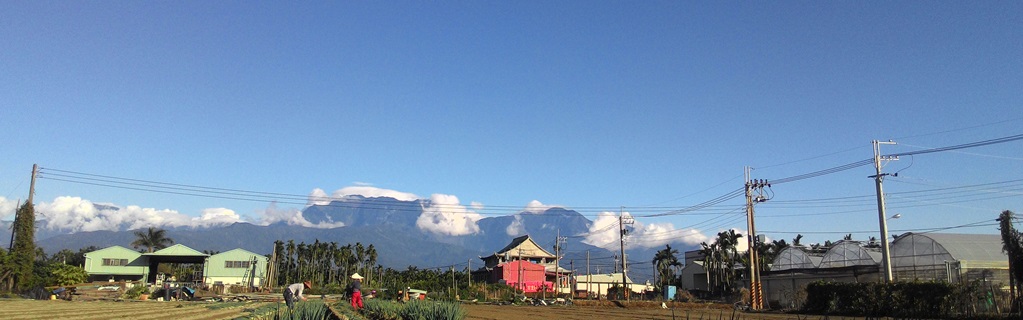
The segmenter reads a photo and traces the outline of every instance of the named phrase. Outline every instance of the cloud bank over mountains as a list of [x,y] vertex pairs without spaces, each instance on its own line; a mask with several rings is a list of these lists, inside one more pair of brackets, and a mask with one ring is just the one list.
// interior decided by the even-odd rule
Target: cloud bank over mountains
[[[643,223],[633,217],[634,223],[626,228],[630,230],[625,238],[625,245],[627,249],[642,248],[652,248],[659,247],[672,242],[681,242],[688,245],[695,245],[711,239],[698,230],[693,228],[683,229],[676,229],[672,223]],[[604,211],[600,213],[591,226],[589,232],[585,238],[584,243],[607,249],[612,249],[620,247],[619,226],[619,219],[617,213]],[[632,218],[631,212],[623,212],[624,216]]]
[[[122,206],[108,203],[98,203],[78,197],[60,196],[49,202],[40,202],[36,204],[37,220],[44,222],[43,228],[71,233],[75,232],[109,230],[113,231],[155,227],[172,227],[205,228],[223,226],[239,222],[266,225],[277,223],[321,229],[343,227],[345,223],[327,220],[314,223],[303,217],[303,208],[283,208],[274,203],[255,213],[253,217],[245,217],[228,208],[206,208],[196,216],[182,213],[172,209],[145,208],[135,205]],[[484,217],[478,212],[486,206],[476,201],[463,206],[456,195],[434,194],[426,199],[410,193],[361,185],[338,189],[329,195],[323,189],[315,188],[308,196],[307,206],[318,205],[328,205],[332,201],[352,201],[355,196],[367,198],[387,197],[410,202],[418,202],[422,210],[414,225],[423,231],[440,235],[461,236],[480,233],[479,221]],[[629,226],[630,232],[626,238],[626,247],[631,248],[652,248],[678,242],[693,245],[714,240],[695,229],[677,229],[670,223],[644,223],[638,220]],[[588,244],[605,248],[617,248],[619,244],[618,215],[614,212],[601,212],[592,223],[584,241]],[[547,209],[563,207],[555,205],[547,205],[534,199],[524,206],[521,212],[516,214],[504,231],[511,236],[522,235],[526,229],[521,215],[543,214]],[[0,220],[13,220],[18,201],[0,197]]]

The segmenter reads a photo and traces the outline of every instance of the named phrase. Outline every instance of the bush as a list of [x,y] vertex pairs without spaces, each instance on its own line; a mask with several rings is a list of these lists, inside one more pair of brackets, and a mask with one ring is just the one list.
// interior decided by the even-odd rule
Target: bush
[[958,306],[969,304],[971,299],[978,296],[976,286],[968,284],[952,284],[941,282],[902,282],[886,284],[880,283],[836,283],[820,281],[809,284],[806,289],[807,297],[803,310],[808,313],[875,317],[889,316],[900,317],[946,318],[956,314]]
[[[467,311],[460,304],[451,302],[426,301],[414,300],[402,303],[378,299],[365,300],[363,312],[367,318],[375,319],[394,320],[432,320],[436,319],[461,320],[466,317]],[[346,314],[352,310],[348,303],[342,302],[338,304],[338,309]]]
[[122,299],[138,299],[142,293],[149,294],[150,292],[148,287],[142,284],[138,284],[125,291],[121,296]]

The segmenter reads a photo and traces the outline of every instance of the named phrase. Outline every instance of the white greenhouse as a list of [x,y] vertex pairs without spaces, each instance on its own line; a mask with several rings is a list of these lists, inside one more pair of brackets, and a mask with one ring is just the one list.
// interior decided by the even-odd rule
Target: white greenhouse
[[992,284],[1008,285],[1008,256],[1002,250],[1001,236],[997,235],[981,234],[906,233],[898,237],[891,245],[893,273],[897,281],[928,281],[932,280],[952,282],[966,282],[979,280]]
[[881,260],[881,253],[879,248],[871,248],[865,247],[860,241],[842,240],[830,247],[817,267],[822,268],[837,268],[855,266],[870,266],[879,265]]
[[809,249],[803,246],[790,246],[780,251],[773,261],[770,269],[773,271],[778,271],[794,269],[808,269],[817,268],[820,264],[823,257],[818,254],[810,254]]

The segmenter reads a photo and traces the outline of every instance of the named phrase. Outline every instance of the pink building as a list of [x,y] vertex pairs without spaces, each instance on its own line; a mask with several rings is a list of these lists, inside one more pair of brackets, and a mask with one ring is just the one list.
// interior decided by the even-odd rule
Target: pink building
[[529,293],[544,291],[553,292],[557,286],[555,282],[560,281],[560,288],[565,292],[570,292],[570,271],[557,267],[557,257],[535,243],[529,236],[525,235],[514,239],[509,245],[492,255],[480,258],[485,262],[483,267],[472,272],[472,277],[478,281],[485,281],[489,283],[503,283]]

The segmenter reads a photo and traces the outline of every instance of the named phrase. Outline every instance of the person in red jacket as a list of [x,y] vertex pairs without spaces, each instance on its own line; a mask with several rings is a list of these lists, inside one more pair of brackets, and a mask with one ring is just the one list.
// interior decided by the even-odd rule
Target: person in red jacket
[[356,273],[351,276],[351,278],[353,281],[351,285],[352,289],[351,296],[351,304],[354,309],[358,310],[364,307],[361,292],[361,281],[363,277],[357,273]]

